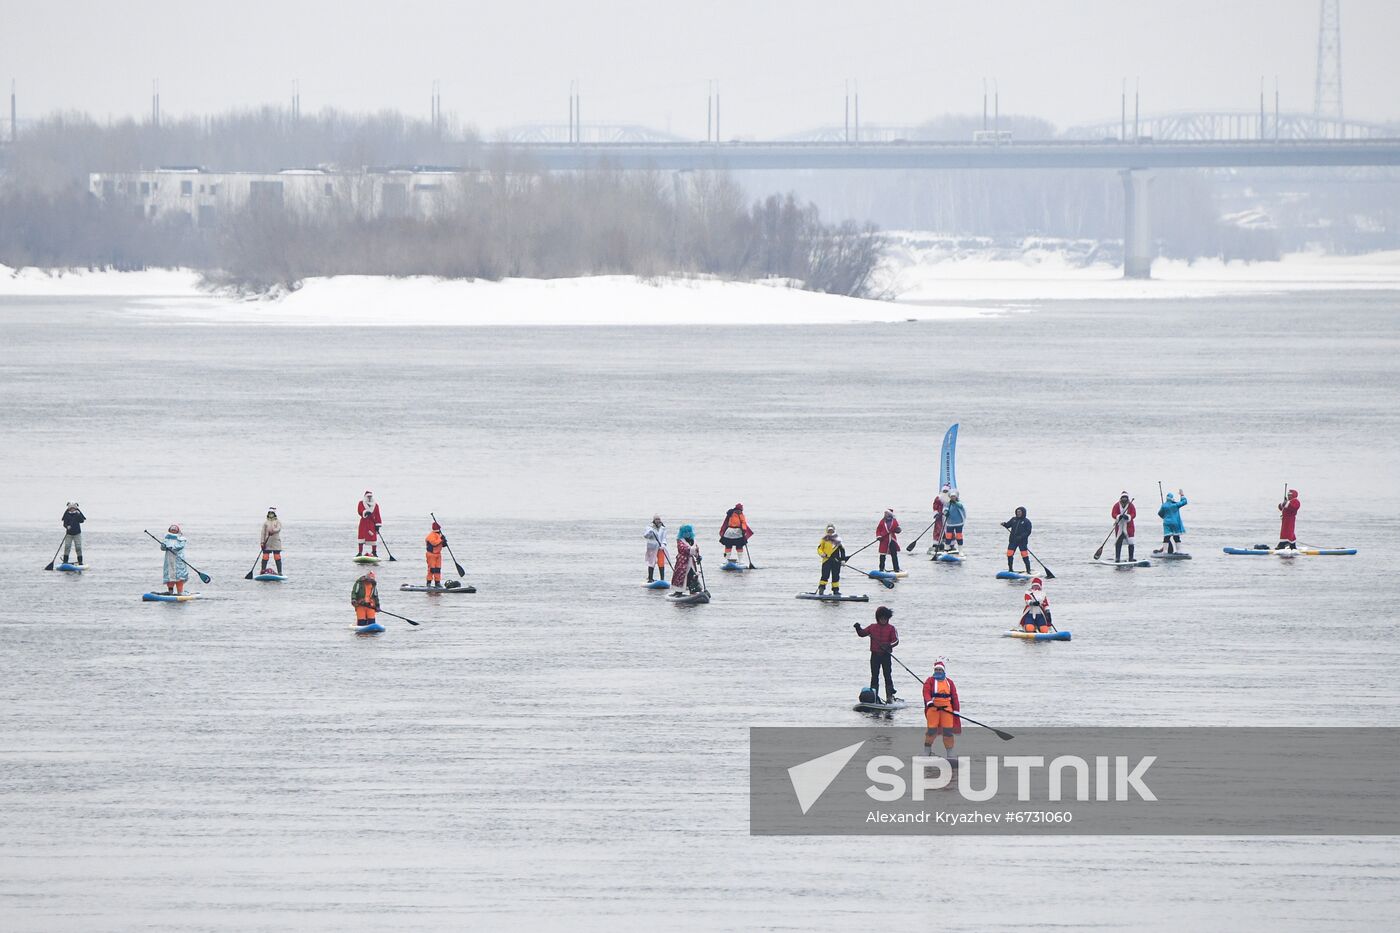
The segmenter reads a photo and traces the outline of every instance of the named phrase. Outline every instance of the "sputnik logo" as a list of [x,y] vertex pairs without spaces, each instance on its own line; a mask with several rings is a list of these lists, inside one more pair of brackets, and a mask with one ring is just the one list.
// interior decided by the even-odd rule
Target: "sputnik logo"
[[803,816],[816,803],[865,742],[862,741],[807,761],[789,768],[788,773]]

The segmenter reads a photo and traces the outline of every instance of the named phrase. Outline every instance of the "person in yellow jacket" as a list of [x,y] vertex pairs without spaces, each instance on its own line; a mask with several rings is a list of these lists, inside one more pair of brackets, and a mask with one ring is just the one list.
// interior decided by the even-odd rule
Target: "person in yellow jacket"
[[829,579],[833,596],[840,596],[840,571],[846,555],[842,541],[833,524],[827,524],[824,537],[818,542],[817,553],[822,560],[821,569],[821,577],[817,591],[817,595],[824,595]]
[[431,530],[425,539],[427,568],[426,585],[430,587],[442,587],[442,569],[443,553],[447,544],[446,539],[441,530],[440,524],[434,521],[431,526]]

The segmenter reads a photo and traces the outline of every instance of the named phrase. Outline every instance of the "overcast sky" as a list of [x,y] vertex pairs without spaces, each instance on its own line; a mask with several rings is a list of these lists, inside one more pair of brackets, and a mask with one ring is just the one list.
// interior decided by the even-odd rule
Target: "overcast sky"
[[[566,120],[569,81],[580,81],[584,121],[636,122],[703,138],[708,80],[720,83],[724,137],[766,137],[841,121],[846,78],[859,80],[862,122],[908,123],[949,112],[980,111],[983,76],[998,79],[1003,112],[1036,114],[1061,125],[1117,116],[1121,78],[1140,78],[1144,111],[1257,107],[1260,77],[1278,78],[1284,109],[1312,110],[1319,0],[928,0],[924,2],[711,0],[704,3],[512,0],[491,3],[364,0],[132,0],[0,0],[0,75],[18,81],[21,118],[57,109],[82,109],[100,118],[148,113],[152,78],[159,77],[165,114],[198,113],[287,101],[293,79],[299,79],[304,113],[328,105],[357,111],[394,107],[428,115],[431,81],[441,80],[444,109],[486,130],[517,123]],[[1400,118],[1400,0],[1341,0],[1344,94],[1346,115],[1363,119]]]

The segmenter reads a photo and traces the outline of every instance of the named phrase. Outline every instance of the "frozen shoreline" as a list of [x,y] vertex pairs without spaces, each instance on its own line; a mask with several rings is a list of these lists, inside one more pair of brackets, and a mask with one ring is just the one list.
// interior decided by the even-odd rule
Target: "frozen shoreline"
[[742,325],[872,323],[958,319],[1024,309],[1027,302],[1063,300],[1153,300],[1338,290],[1400,290],[1400,250],[1352,257],[1294,253],[1278,261],[1257,263],[1157,260],[1152,281],[1123,280],[1119,268],[1103,263],[1081,265],[1059,250],[1030,249],[1013,256],[992,250],[954,251],[939,241],[914,234],[892,234],[893,245],[880,277],[880,288],[896,300],[878,301],[815,293],[773,284],[728,282],[702,277],[643,279],[631,276],[599,276],[564,279],[446,280],[418,277],[343,276],[308,280],[297,291],[256,298],[207,291],[191,270],[45,272],[0,267],[0,297],[110,297],[124,299],[126,309],[165,320],[201,323],[372,326]]

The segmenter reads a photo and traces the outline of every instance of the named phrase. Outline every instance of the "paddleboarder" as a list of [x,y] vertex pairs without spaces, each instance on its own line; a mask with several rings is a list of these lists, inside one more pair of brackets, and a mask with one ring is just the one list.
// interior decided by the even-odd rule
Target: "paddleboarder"
[[265,574],[269,573],[269,560],[275,562],[276,574],[282,575],[283,569],[281,532],[283,528],[275,507],[269,507],[261,530],[261,573]]
[[900,544],[896,537],[902,530],[892,508],[887,508],[882,518],[877,525],[876,534],[879,545],[879,570],[885,571],[887,555],[892,562],[892,570],[896,573],[900,572],[899,561]]
[[1297,514],[1300,508],[1300,502],[1297,490],[1287,489],[1285,500],[1278,505],[1281,516],[1281,525],[1277,550],[1286,549],[1297,550],[1296,521]]
[[961,551],[963,544],[963,530],[966,517],[966,512],[959,493],[956,489],[949,489],[947,493],[947,503],[944,510],[944,534],[943,538],[945,551]]
[[1123,491],[1110,512],[1115,524],[1115,562],[1121,562],[1123,545],[1128,545],[1129,561],[1135,560],[1135,520],[1137,513],[1132,499],[1127,491]]
[[355,608],[357,625],[362,626],[371,624],[375,622],[380,605],[377,580],[374,571],[369,571],[356,579],[352,587],[351,602]]
[[846,554],[841,538],[836,532],[834,524],[827,524],[824,535],[819,542],[817,552],[822,561],[821,568],[821,576],[816,595],[824,595],[829,579],[832,587],[832,595],[840,596],[840,575],[841,567],[846,558]]
[[164,553],[163,580],[167,594],[183,594],[184,587],[189,575],[189,568],[183,559],[187,541],[182,534],[180,524],[171,524],[160,546]]
[[934,520],[932,530],[933,543],[927,551],[931,554],[942,551],[944,547],[943,538],[945,527],[945,511],[951,487],[945,483],[941,488],[939,493],[932,502],[932,506],[934,514]]
[[876,624],[864,628],[857,622],[853,626],[858,636],[869,639],[870,655],[870,689],[878,690],[880,676],[882,671],[886,689],[886,703],[893,703],[897,690],[893,687],[891,650],[899,644],[897,630],[890,622],[893,611],[885,606],[879,606],[875,612]]
[[427,570],[426,575],[426,585],[430,587],[442,587],[442,569],[443,553],[447,545],[447,541],[438,522],[432,521],[430,532],[425,536],[425,545]]
[[1156,553],[1172,554],[1176,552],[1181,544],[1181,535],[1186,532],[1180,514],[1180,509],[1189,504],[1183,490],[1178,490],[1179,498],[1172,493],[1168,492],[1157,513],[1163,522],[1163,548]]
[[648,583],[653,582],[658,576],[663,580],[665,576],[666,544],[667,529],[659,514],[654,514],[651,523],[644,531],[647,551],[647,565]]
[[1021,630],[1028,632],[1052,632],[1051,616],[1048,597],[1043,593],[1043,582],[1041,578],[1036,577],[1031,580],[1030,586],[1023,598],[1023,610],[1020,620]]
[[1026,507],[1017,507],[1012,518],[1000,524],[1010,532],[1006,552],[1007,567],[1008,571],[1014,572],[1014,554],[1019,551],[1027,574],[1032,571],[1028,547],[1029,538],[1032,532],[1032,524],[1027,515]]
[[[724,561],[729,562],[744,557],[746,546],[753,533],[746,520],[743,504],[740,502],[727,511],[721,527],[720,542],[724,549]],[[731,556],[731,550],[737,551],[737,555]]]
[[85,516],[79,507],[78,503],[69,501],[60,520],[65,528],[65,535],[62,543],[63,563],[69,563],[70,549],[76,549],[77,565],[81,567],[84,563],[82,537],[82,525],[85,521]]
[[960,701],[955,683],[946,674],[946,658],[940,657],[935,661],[933,675],[924,682],[923,693],[926,721],[925,748],[927,753],[932,754],[935,739],[941,737],[945,757],[950,757],[955,743],[955,736],[961,732],[961,719],[953,714],[960,711]]
[[700,550],[696,542],[693,527],[689,524],[683,524],[678,531],[676,542],[677,553],[673,563],[672,588],[671,597],[680,597],[701,591],[695,568],[701,560]]
[[371,491],[366,490],[362,499],[357,504],[357,512],[359,516],[357,556],[363,556],[366,547],[371,548],[371,556],[378,556],[377,552],[378,532],[382,524],[382,515]]

